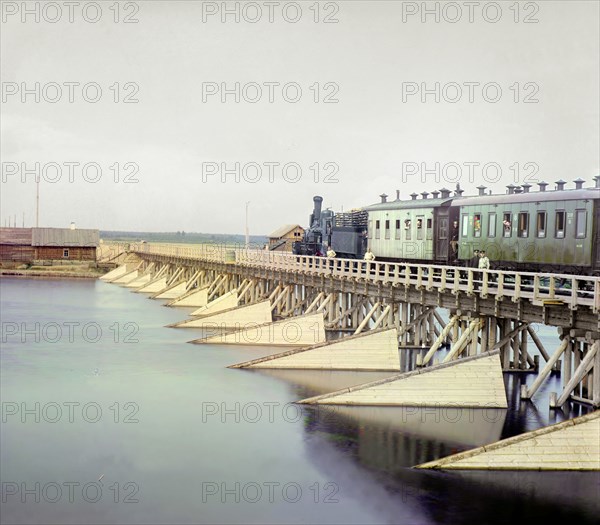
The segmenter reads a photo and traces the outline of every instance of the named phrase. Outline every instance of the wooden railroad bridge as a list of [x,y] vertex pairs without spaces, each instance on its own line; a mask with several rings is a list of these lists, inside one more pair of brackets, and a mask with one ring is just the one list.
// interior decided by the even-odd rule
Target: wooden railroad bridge
[[[502,372],[534,372],[538,376],[529,387],[522,385],[521,398],[529,399],[533,397],[552,371],[561,370],[562,391],[550,395],[550,405],[558,408],[570,400],[600,407],[600,277],[524,273],[452,267],[322,258],[218,245],[188,245],[139,243],[128,245],[123,264],[103,278],[162,299],[169,299],[172,306],[197,306],[193,319],[177,325],[205,328],[209,335],[200,341],[249,344],[266,344],[321,347],[325,342],[324,332],[330,333],[329,340],[393,330],[400,353],[402,370],[421,369],[479,355],[499,353]],[[296,327],[310,327],[291,341],[258,339],[252,328],[280,323],[287,319],[296,321]],[[546,348],[536,333],[536,323],[557,327],[556,348]],[[317,326],[297,324],[306,319]]]

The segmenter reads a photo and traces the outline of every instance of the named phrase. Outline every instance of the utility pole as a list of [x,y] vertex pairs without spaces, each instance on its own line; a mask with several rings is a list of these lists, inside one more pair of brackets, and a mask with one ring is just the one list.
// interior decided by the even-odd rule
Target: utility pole
[[39,227],[39,186],[40,182],[39,178],[38,178],[36,186],[36,228]]
[[247,201],[246,204],[246,210],[245,231],[245,245],[247,251],[249,248],[249,237],[248,216],[248,209],[250,202],[251,201]]

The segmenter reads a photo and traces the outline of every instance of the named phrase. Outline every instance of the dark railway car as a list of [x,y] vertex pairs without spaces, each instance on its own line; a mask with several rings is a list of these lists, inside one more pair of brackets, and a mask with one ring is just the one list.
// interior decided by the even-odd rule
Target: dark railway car
[[367,248],[368,234],[368,213],[363,210],[353,210],[349,212],[336,213],[330,237],[329,244],[336,253],[338,257],[345,258],[362,258]]

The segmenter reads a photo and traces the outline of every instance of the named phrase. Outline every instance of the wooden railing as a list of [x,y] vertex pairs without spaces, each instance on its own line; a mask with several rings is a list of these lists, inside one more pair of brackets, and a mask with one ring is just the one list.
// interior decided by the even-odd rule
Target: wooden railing
[[414,287],[418,289],[445,291],[456,293],[478,294],[484,298],[492,295],[497,300],[509,299],[516,302],[524,298],[536,304],[565,303],[572,309],[582,306],[591,307],[595,313],[600,312],[600,277],[492,270],[424,264],[411,264],[304,256],[298,256],[288,253],[242,248],[235,246],[211,244],[196,245],[182,244],[139,243],[131,245],[131,251],[143,254],[153,254],[186,259],[236,264],[242,266],[263,267],[363,281],[379,282],[393,286]]

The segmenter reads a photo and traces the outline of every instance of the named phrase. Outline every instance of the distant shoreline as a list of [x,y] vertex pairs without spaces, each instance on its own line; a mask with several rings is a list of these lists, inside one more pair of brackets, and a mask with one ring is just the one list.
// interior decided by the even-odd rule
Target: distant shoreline
[[62,272],[42,270],[12,269],[0,269],[0,277],[8,276],[13,277],[46,277],[57,278],[80,279],[96,279],[105,274],[103,273],[85,271],[87,272]]

